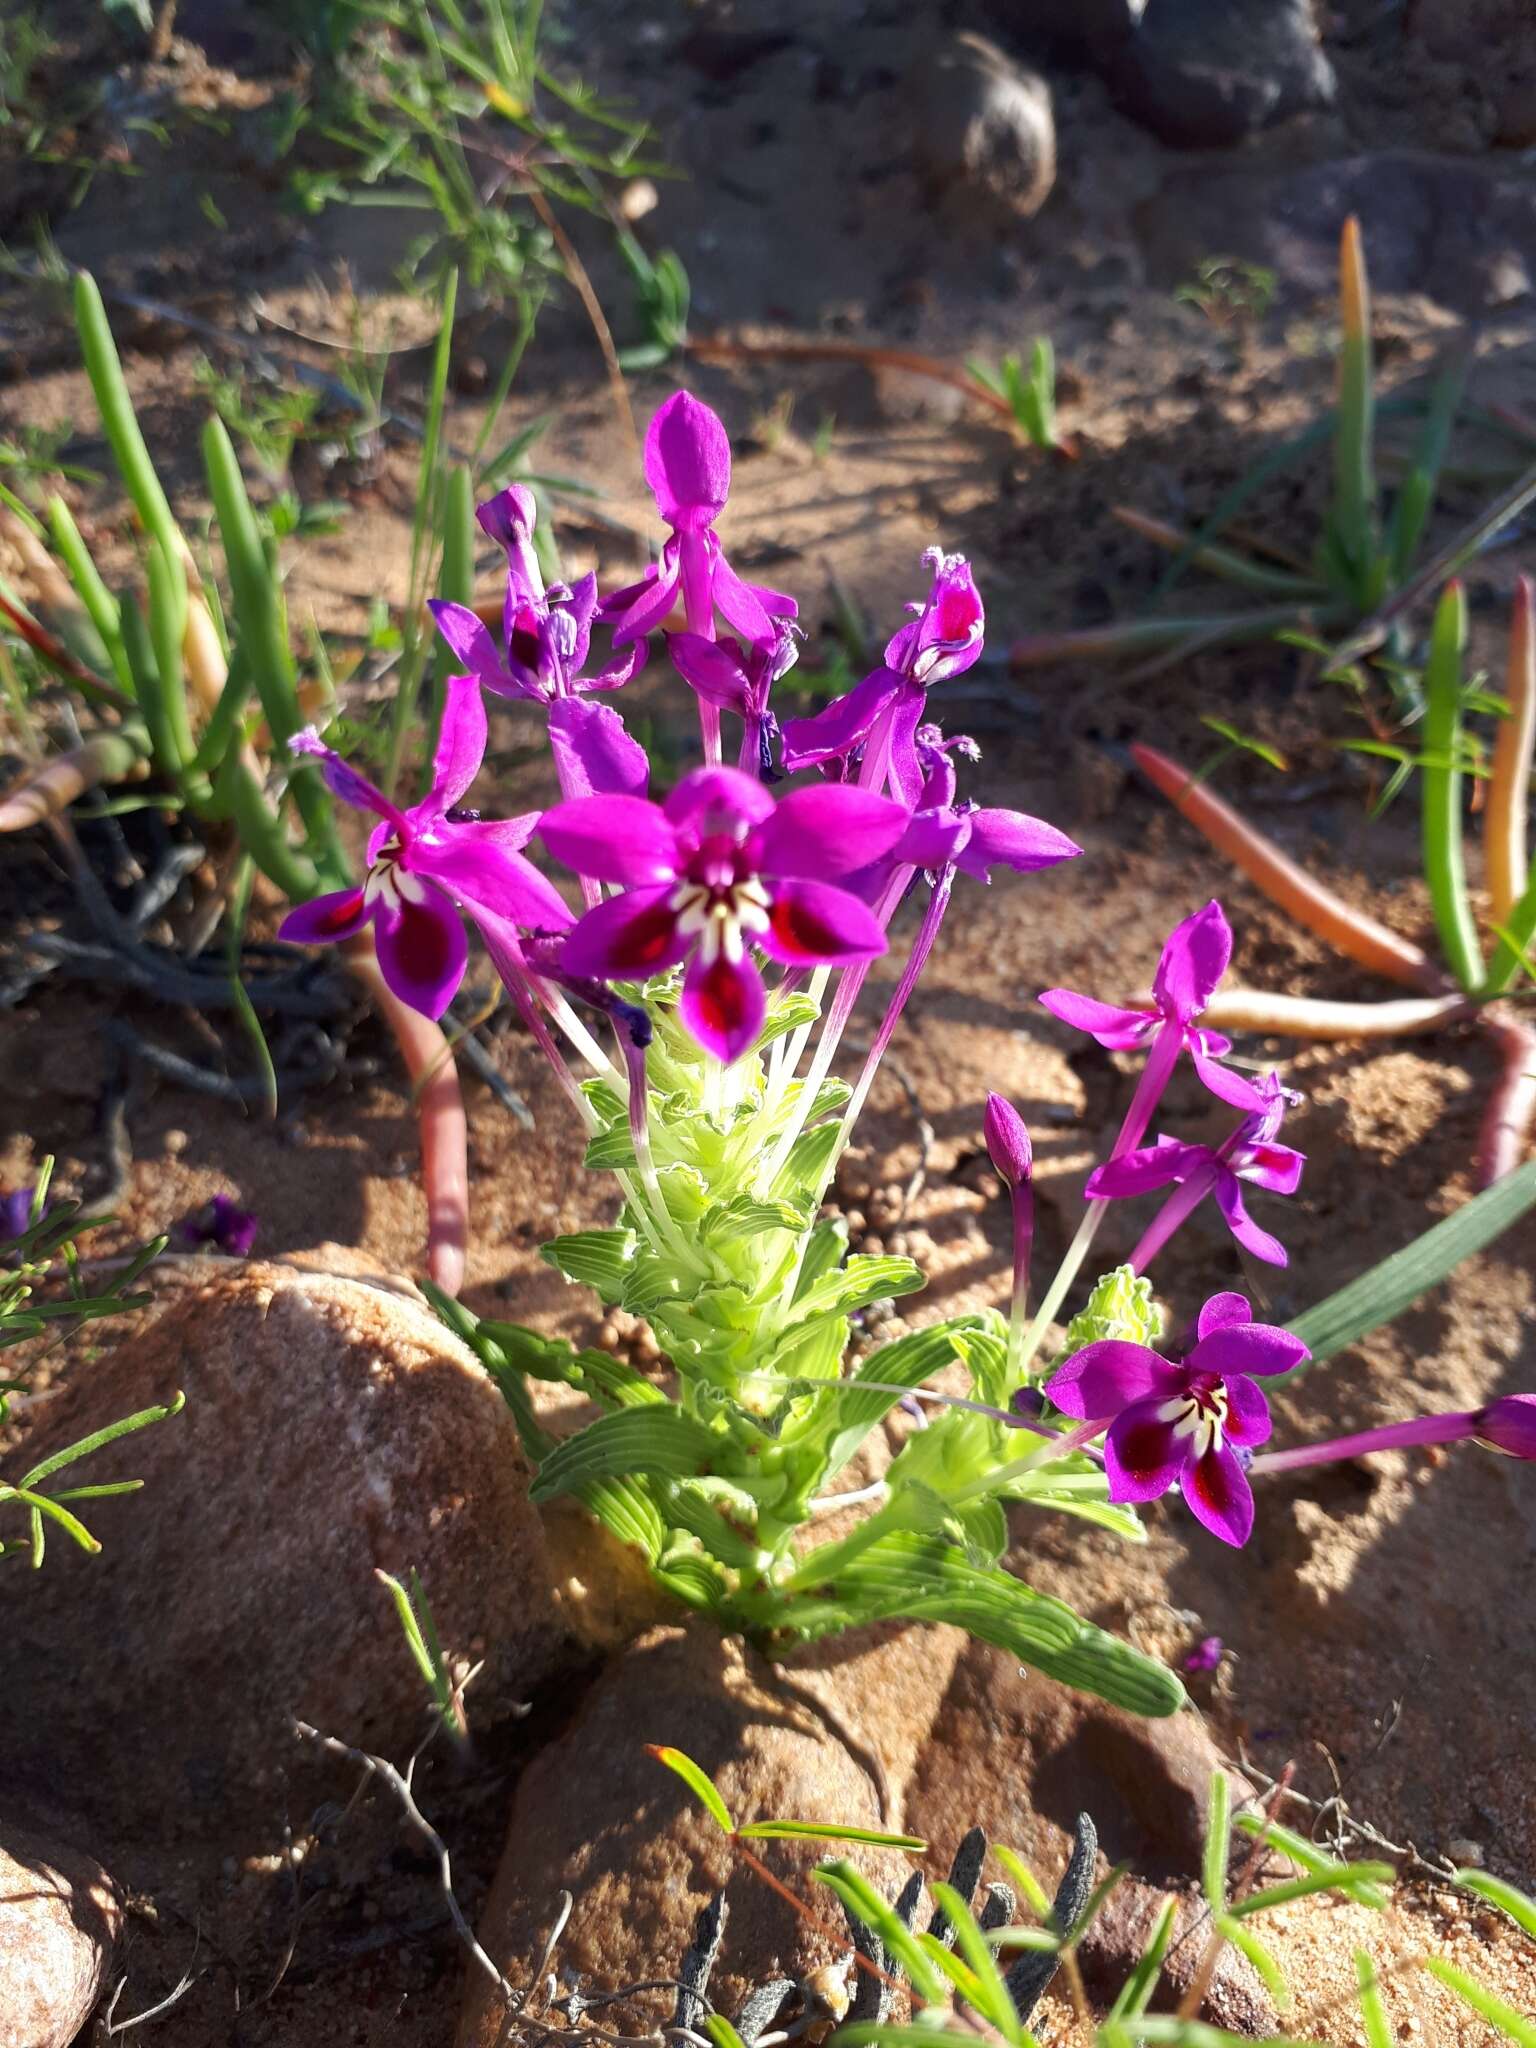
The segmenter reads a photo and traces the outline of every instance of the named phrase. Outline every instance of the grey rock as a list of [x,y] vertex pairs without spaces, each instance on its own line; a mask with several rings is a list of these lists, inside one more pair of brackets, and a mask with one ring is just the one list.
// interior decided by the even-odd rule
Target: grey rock
[[1112,60],[1135,31],[1147,6],[1147,0],[989,0],[983,17],[1007,49],[1024,51],[1056,61],[1072,61],[1100,67]]
[[910,80],[914,155],[931,192],[937,196],[955,187],[984,197],[1012,215],[1028,218],[1038,211],[1052,190],[1056,167],[1056,136],[1050,88],[1039,74],[1011,61],[995,43],[968,31],[955,36],[917,66]]
[[121,1908],[111,1879],[91,1858],[27,1831],[0,1825],[0,2048],[67,2048],[87,2021],[101,1991],[121,1924]]
[[1125,110],[1165,142],[1184,147],[1226,147],[1294,113],[1332,106],[1336,95],[1335,73],[1320,43],[1312,0],[1149,0],[1137,30],[1121,47],[1112,69],[1112,83]]

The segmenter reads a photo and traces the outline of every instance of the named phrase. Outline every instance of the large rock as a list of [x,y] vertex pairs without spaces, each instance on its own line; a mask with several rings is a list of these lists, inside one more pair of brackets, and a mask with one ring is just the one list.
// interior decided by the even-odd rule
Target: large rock
[[1490,106],[1492,139],[1507,146],[1524,147],[1536,140],[1536,11],[1527,0],[1416,0],[1409,17],[1409,28],[1416,42],[1433,58],[1464,67],[1464,90],[1486,98]]
[[[478,1930],[482,1945],[515,1987],[529,1987],[542,1958],[562,1890],[571,1893],[573,1909],[548,1966],[563,1986],[595,1992],[675,1976],[704,1906],[724,1886],[729,1914],[724,1947],[709,1984],[715,2007],[733,2016],[752,1990],[775,1978],[823,1983],[845,1971],[851,1948],[839,1907],[807,1879],[817,1862],[844,1849],[800,1841],[757,1845],[777,1877],[809,1902],[814,1925],[801,1918],[738,1858],[725,1836],[676,1777],[647,1754],[645,1744],[681,1746],[711,1775],[735,1821],[786,1816],[876,1829],[888,1826],[874,1775],[798,1683],[702,1622],[687,1630],[655,1630],[613,1663],[587,1697],[572,1728],[531,1763],[517,1788],[504,1855]],[[499,2039],[502,2005],[482,1971],[470,1971],[458,2048],[488,2048]],[[661,1991],[603,2007],[602,2024],[622,2034],[642,2033],[671,2019],[671,1997]],[[893,1898],[910,1872],[906,1859],[888,1850],[848,1849],[874,1882]]]
[[[1175,1921],[1163,1967],[1162,1987],[1152,2002],[1151,2011],[1174,2011],[1200,1973],[1211,1936],[1209,1913],[1199,1889],[1184,1888],[1168,1893],[1130,1876],[1115,1888],[1083,1939],[1078,1952],[1086,1987],[1101,2002],[1111,2004],[1145,1951],[1169,1896],[1176,1900]],[[1258,1973],[1240,1952],[1228,1944],[1222,1947],[1199,2010],[1205,2020],[1240,2035],[1265,2036],[1278,2031],[1278,2016]]]
[[101,1991],[121,1924],[121,1908],[110,1878],[91,1858],[26,1831],[0,1825],[0,2048],[67,2048],[87,2021]]
[[1453,311],[1473,314],[1529,297],[1536,263],[1536,189],[1531,181],[1477,160],[1393,150],[1298,168],[1202,169],[1176,172],[1138,212],[1137,225],[1154,282],[1185,282],[1212,251],[1273,269],[1282,286],[1310,300],[1336,296],[1339,233],[1347,215],[1360,219],[1372,285],[1380,293],[1424,293]]
[[980,197],[1014,216],[1031,217],[1050,195],[1056,172],[1056,137],[1050,88],[1039,74],[1010,60],[998,46],[978,34],[964,31],[921,59],[909,82],[913,105],[913,144],[916,160],[933,194],[940,195],[954,188],[972,199]]
[[1191,147],[1227,146],[1291,114],[1332,105],[1337,89],[1332,67],[1320,44],[1312,0],[1148,0],[1136,32],[1121,43],[1110,71],[1116,92],[1127,112],[1167,143]]
[[141,1492],[91,1503],[86,1513],[105,1550],[91,1558],[56,1536],[42,1578],[14,1570],[0,1578],[7,1683],[0,1690],[0,1751],[11,1774],[97,1817],[143,1829],[205,1830],[212,1815],[239,1816],[271,1833],[307,1812],[323,1766],[289,1731],[295,1715],[346,1741],[401,1758],[422,1731],[426,1695],[375,1571],[419,1571],[446,1651],[457,1670],[485,1660],[471,1697],[472,1720],[494,1721],[572,1658],[571,1628],[513,1422],[492,1381],[404,1283],[377,1284],[282,1264],[197,1261],[190,1281],[147,1328],[69,1375],[61,1391],[37,1405],[8,1463],[30,1462],[115,1418],[186,1392],[184,1413],[98,1453],[81,1477],[144,1480]]
[[1068,1857],[1073,1820],[1083,1810],[1093,1816],[1104,1851],[1112,1861],[1129,1860],[1142,1876],[1173,1883],[1198,1873],[1208,1813],[1210,1776],[1221,1760],[1203,1724],[1191,1710],[1156,1721],[1136,1717],[1019,1667],[1016,1659],[974,1640],[959,1654],[912,1778],[904,1806],[905,1823],[944,1860],[969,1828],[980,1824],[991,1839],[1016,1848],[1054,1883]]

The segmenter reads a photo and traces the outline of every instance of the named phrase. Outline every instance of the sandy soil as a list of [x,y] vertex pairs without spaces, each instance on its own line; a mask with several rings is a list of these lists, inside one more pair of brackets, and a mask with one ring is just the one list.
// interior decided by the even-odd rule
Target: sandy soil
[[[799,591],[814,635],[830,621],[833,576],[888,631],[933,539],[974,556],[999,652],[1020,632],[1095,623],[1146,601],[1163,563],[1108,516],[1117,501],[1188,519],[1328,401],[1330,307],[1289,287],[1256,334],[1234,337],[1173,300],[1152,259],[1166,184],[1188,165],[1116,114],[1096,81],[1060,76],[1061,182],[1039,220],[1010,230],[922,202],[890,121],[912,42],[895,8],[846,28],[832,81],[804,88],[823,45],[803,9],[771,10],[757,26],[793,37],[742,80],[714,80],[644,33],[648,10],[617,7],[596,62],[648,109],[692,181],[666,188],[657,229],[689,262],[701,322],[762,343],[783,332],[866,334],[955,355],[1055,335],[1075,464],[1022,452],[941,388],[848,365],[699,367],[689,381],[725,413],[740,454],[727,535],[737,561]],[[1191,760],[1209,748],[1198,716],[1217,713],[1286,750],[1292,775],[1236,764],[1223,781],[1278,838],[1405,933],[1426,928],[1407,815],[1367,827],[1364,774],[1331,741],[1359,729],[1284,649],[1202,654],[1149,679],[1101,668],[975,671],[946,717],[985,742],[984,794],[1049,816],[1088,850],[1074,871],[966,895],[900,1034],[840,1191],[865,1242],[912,1252],[931,1272],[917,1318],[1006,1294],[1005,1220],[979,1144],[985,1090],[1010,1092],[1036,1130],[1043,1260],[1072,1234],[1085,1174],[1110,1137],[1128,1077],[1040,1013],[1032,997],[1053,982],[1123,994],[1145,984],[1167,924],[1219,891],[1238,931],[1237,979],[1256,986],[1339,995],[1375,994],[1218,867],[1129,774],[1125,743],[1146,737]],[[1217,1632],[1230,1654],[1202,1701],[1229,1752],[1326,1800],[1426,1861],[1479,1859],[1529,1887],[1536,1882],[1534,1488],[1518,1468],[1462,1452],[1397,1457],[1267,1489],[1255,1542],[1236,1559],[1159,1511],[1144,1551],[1117,1551],[1065,1524],[1018,1522],[1019,1561],[1032,1579],[1170,1658]],[[428,1864],[371,1803],[291,1876],[281,1836],[153,1862],[127,1843],[92,1845],[137,1892],[123,2011],[142,2010],[193,1967],[194,1987],[155,2027],[166,2048],[312,2048],[338,2041],[446,2048],[461,1968]],[[1307,1094],[1292,1133],[1312,1164],[1282,1227],[1293,1257],[1285,1273],[1245,1266],[1215,1229],[1191,1226],[1162,1266],[1161,1285],[1182,1311],[1218,1286],[1241,1285],[1277,1320],[1306,1307],[1464,1199],[1488,1051],[1452,1031],[1414,1046],[1346,1053],[1244,1044]],[[287,1104],[275,1126],[162,1081],[137,1083],[125,1110],[131,1157],[117,1200],[123,1239],[171,1228],[221,1188],[258,1211],[269,1253],[337,1239],[414,1270],[425,1229],[411,1121],[380,1034],[361,1024],[340,1082]],[[94,198],[59,230],[66,254],[225,326],[256,295],[274,318],[320,333],[335,309],[314,282],[341,254],[364,285],[388,271],[389,230],[287,218],[235,154],[214,168],[242,201],[238,226],[222,237],[163,172],[136,195],[136,241],[123,245],[121,195]],[[1388,1331],[1284,1391],[1280,1435],[1347,1429],[1536,1385],[1532,1232],[1524,1226]],[[483,1033],[506,1080],[534,1112],[531,1131],[470,1080],[474,1221],[466,1299],[474,1309],[590,1336],[599,1320],[536,1256],[542,1238],[606,1216],[603,1184],[572,1175],[573,1131],[526,1038],[501,1015]],[[114,1015],[189,1057],[246,1065],[230,1031],[115,991],[50,983],[0,1019],[0,1187],[54,1150],[64,1186],[94,1192],[112,1177],[97,1124],[113,1070],[102,1027]],[[1536,2013],[1536,1965],[1496,1918],[1470,1910],[1407,1858],[1413,1880],[1381,1930],[1351,1908],[1296,1909],[1274,1940],[1298,1988],[1297,2032],[1353,2042],[1338,2006],[1362,1940],[1384,1961],[1433,1948],[1477,1972],[1520,2011]],[[518,420],[553,408],[547,463],[601,484],[603,521],[563,512],[559,535],[569,569],[631,574],[650,524],[579,317],[553,309],[513,409]],[[294,612],[339,635],[359,631],[374,594],[404,587],[414,449],[388,446],[337,537],[305,549],[290,586]],[[1248,165],[1419,141],[1475,148],[1447,113],[1415,136],[1367,40],[1340,44],[1343,109],[1243,154]],[[495,1864],[508,1785],[547,1721],[487,1734],[470,1776],[429,1768],[423,1797],[453,1843],[463,1899],[473,1907]],[[129,378],[188,512],[196,508],[194,342],[165,320],[127,323]],[[44,424],[89,413],[65,329],[37,294],[0,299],[14,351],[0,419]],[[1490,317],[1478,338],[1477,396],[1536,409],[1528,302]],[[1454,319],[1427,294],[1384,299],[1377,330],[1393,390],[1424,374]],[[67,913],[67,889],[44,841],[0,841],[5,915]],[[1478,2048],[1493,2036],[1405,1974],[1390,1992],[1397,2038]],[[1246,516],[1281,547],[1306,550],[1320,486],[1275,483]],[[1491,659],[1522,542],[1472,569],[1476,649]],[[497,802],[527,791],[529,727],[510,712],[495,721]],[[97,494],[81,506],[88,533],[127,560],[118,507]],[[662,739],[682,733],[677,692],[647,683],[639,697]],[[450,438],[466,447],[479,419],[472,387],[454,400]],[[492,360],[505,335],[487,309],[466,354]],[[1450,489],[1446,528],[1488,488],[1472,478]],[[1203,1105],[1183,1089],[1168,1119],[1197,1134]],[[1070,2013],[1054,2006],[1041,2039],[1072,2039]],[[641,419],[665,384],[635,385]],[[1106,1256],[1133,1241],[1112,1217]],[[813,176],[838,200],[807,206]]]

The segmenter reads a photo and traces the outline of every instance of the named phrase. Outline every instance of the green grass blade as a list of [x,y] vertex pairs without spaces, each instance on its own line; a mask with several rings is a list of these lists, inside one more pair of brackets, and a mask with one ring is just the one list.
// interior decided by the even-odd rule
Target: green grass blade
[[1527,1163],[1460,1207],[1409,1244],[1297,1318],[1287,1327],[1310,1348],[1312,1366],[1325,1361],[1373,1330],[1391,1321],[1428,1289],[1443,1281],[1462,1261],[1483,1250],[1536,1204],[1536,1163]]
[[230,990],[237,1017],[255,1056],[265,1084],[264,1100],[269,1120],[275,1120],[278,1112],[278,1086],[276,1072],[264,1030],[245,987],[241,971],[241,956],[254,874],[254,860],[247,852],[239,861],[232,887],[228,912],[225,954]]
[[1465,876],[1462,821],[1461,714],[1462,655],[1466,640],[1466,601],[1461,583],[1453,581],[1445,590],[1435,614],[1424,681],[1425,697],[1424,740],[1420,763],[1422,799],[1422,851],[1424,870],[1440,940],[1449,968],[1462,989],[1473,992],[1483,981],[1484,966]]
[[1378,542],[1374,461],[1374,360],[1370,327],[1370,293],[1358,221],[1351,215],[1344,223],[1340,246],[1340,299],[1343,336],[1340,353],[1338,414],[1334,445],[1334,495],[1329,524],[1348,565],[1354,597],[1362,610],[1378,600],[1376,587]]
[[1177,1900],[1169,1899],[1164,1904],[1149,1941],[1131,1974],[1123,1983],[1108,2017],[1110,2021],[1137,2017],[1144,2013],[1161,1979],[1163,1961],[1171,1941],[1177,1917]]
[[150,1407],[107,1425],[44,1459],[24,1474],[18,1483],[20,1488],[30,1490],[68,1465],[90,1455],[114,1441],[179,1414],[185,1403],[183,1395],[178,1392],[169,1403]]
[[426,594],[424,586],[431,559],[430,545],[438,500],[438,471],[456,307],[458,272],[450,270],[444,285],[442,317],[434,351],[423,426],[421,456],[413,514],[404,649],[392,711],[388,752],[383,784],[386,794],[393,795],[399,780],[406,734],[416,709],[421,667],[421,639],[420,610]]
[[892,1964],[905,1970],[916,1996],[926,2005],[941,2006],[947,2002],[946,1982],[915,1935],[904,1926],[892,1907],[853,1864],[841,1859],[816,1868],[812,1879],[829,1887],[853,1915],[879,1937]]
[[1202,1881],[1205,1898],[1213,1914],[1220,1914],[1226,1905],[1231,1823],[1231,1803],[1230,1782],[1225,1772],[1218,1770],[1212,1773],[1210,1793],[1210,1814],[1202,1857]]
[[1532,945],[1536,938],[1536,861],[1533,861],[1527,886],[1509,914],[1508,921],[1498,936],[1498,943],[1485,985],[1485,993],[1495,994],[1504,992],[1523,967],[1528,971]]
[[1379,1887],[1392,1883],[1396,1871],[1389,1863],[1336,1864],[1249,1895],[1229,1909],[1232,1919],[1242,1920],[1289,1903],[1297,1899],[1331,1891],[1369,1905],[1379,1894]]
[[972,2000],[978,2011],[1008,2040],[1018,2042],[1020,2031],[1018,2015],[993,1952],[963,1897],[949,1884],[935,1881],[931,1888],[936,1905],[942,1909],[954,1933],[956,1949],[970,1969],[976,1981],[978,1995]]
[[1462,398],[1473,351],[1470,336],[1454,341],[1435,381],[1409,471],[1401,482],[1393,512],[1388,543],[1391,582],[1398,583],[1408,572],[1433,503],[1451,434]]
[[49,515],[54,549],[63,563],[78,597],[95,627],[121,686],[132,692],[132,675],[122,640],[119,605],[106,586],[66,503],[56,496],[49,501]]
[[[473,481],[468,467],[458,464],[447,474],[442,521],[442,555],[437,581],[438,596],[469,607],[474,596],[476,525]],[[430,781],[430,763],[435,753],[441,722],[446,679],[456,660],[446,641],[437,635],[431,670],[431,706],[422,766],[423,786]]]
[[735,1825],[723,1799],[707,1773],[685,1753],[673,1746],[647,1745],[648,1753],[679,1777],[690,1789],[724,1832],[729,1835],[735,1833]]
[[1392,2033],[1381,1995],[1379,1979],[1373,1959],[1366,1951],[1356,1951],[1355,1963],[1360,2010],[1367,2048],[1394,2048]]
[[1421,1966],[1453,1991],[1518,2048],[1536,2048],[1536,2023],[1523,2017],[1458,1968],[1440,1957],[1425,1957]]
[[181,780],[195,752],[186,693],[183,652],[188,612],[188,598],[185,567],[178,556],[168,555],[157,540],[150,545],[148,565],[149,629],[156,662],[163,714],[174,745]]
[[836,1824],[784,1819],[757,1821],[744,1826],[738,1831],[742,1839],[799,1839],[844,1841],[873,1846],[881,1846],[918,1854],[925,1853],[928,1845],[920,1838]]
[[184,544],[140,429],[99,289],[90,274],[81,271],[74,279],[74,313],[84,364],[108,441],[124,484],[147,531],[169,556],[179,556]]
[[1529,1936],[1536,1942],[1536,1901],[1504,1880],[1478,1869],[1464,1868],[1455,1872],[1455,1883],[1474,1893],[1506,1914]]

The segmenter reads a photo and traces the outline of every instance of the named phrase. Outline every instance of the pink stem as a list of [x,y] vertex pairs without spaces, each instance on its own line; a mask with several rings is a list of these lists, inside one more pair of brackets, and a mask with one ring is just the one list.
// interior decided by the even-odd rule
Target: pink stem
[[1183,1028],[1175,1022],[1165,1022],[1154,1037],[1125,1118],[1110,1156],[1113,1161],[1139,1146],[1176,1065],[1183,1043]]
[[1458,1441],[1474,1435],[1480,1418],[1477,1412],[1456,1412],[1422,1417],[1300,1447],[1256,1456],[1249,1468],[1250,1476],[1288,1471],[1347,1459],[1395,1448]]

